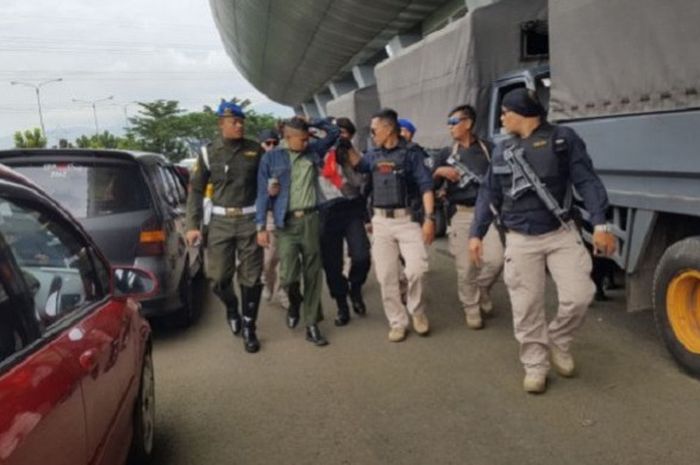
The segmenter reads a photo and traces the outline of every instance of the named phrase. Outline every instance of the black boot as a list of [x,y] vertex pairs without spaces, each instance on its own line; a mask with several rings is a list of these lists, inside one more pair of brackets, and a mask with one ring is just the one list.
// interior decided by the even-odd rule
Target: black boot
[[328,345],[328,341],[322,336],[320,330],[316,324],[314,324],[306,327],[306,339],[310,342],[317,346],[323,346]]
[[287,326],[292,329],[298,325],[300,316],[300,309],[303,299],[303,297],[300,291],[300,284],[297,282],[289,285],[287,291],[289,302],[289,307],[287,313]]
[[234,335],[235,337],[241,333],[242,325],[242,321],[240,315],[238,311],[238,299],[234,296],[233,300],[232,300],[227,303],[227,320],[229,327]]
[[366,313],[366,307],[361,292],[361,288],[352,288],[350,294],[353,310],[357,315],[364,316]]
[[263,286],[259,284],[252,287],[247,287],[241,286],[241,294],[243,306],[242,312],[243,314],[243,333],[244,347],[246,352],[253,353],[258,352],[260,348],[260,344],[256,334],[256,322],[258,314],[258,310]]
[[335,319],[335,326],[344,326],[348,324],[351,318],[350,315],[350,310],[348,305],[346,296],[336,298],[336,300],[338,309],[336,318]]

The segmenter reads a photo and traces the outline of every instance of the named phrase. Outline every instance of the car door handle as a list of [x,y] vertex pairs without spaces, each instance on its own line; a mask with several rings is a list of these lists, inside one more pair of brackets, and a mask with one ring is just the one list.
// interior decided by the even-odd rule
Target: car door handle
[[89,349],[81,354],[79,358],[79,362],[81,367],[86,371],[84,372],[90,373],[96,368],[97,364],[97,353],[94,349]]

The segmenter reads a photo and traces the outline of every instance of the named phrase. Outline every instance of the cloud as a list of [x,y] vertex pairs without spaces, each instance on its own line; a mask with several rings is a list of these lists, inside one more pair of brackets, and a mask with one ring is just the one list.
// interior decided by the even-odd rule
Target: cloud
[[[257,110],[289,115],[290,109],[274,103],[258,92],[242,78],[224,51],[206,0],[120,0],[104,0],[99,2],[84,0],[31,0],[3,0],[3,14],[0,20],[0,145],[13,131],[39,126],[34,92],[31,88],[9,85],[10,80],[35,81],[61,76],[65,81],[46,85],[41,91],[45,124],[48,131],[65,128],[94,126],[91,108],[73,103],[71,99],[93,100],[113,95],[117,105],[98,104],[99,126],[106,128],[123,127],[124,105],[133,101],[147,101],[161,98],[179,100],[184,108],[197,111],[204,105],[213,105],[222,97],[236,96],[252,99]],[[127,111],[135,111],[134,107],[127,107]]]

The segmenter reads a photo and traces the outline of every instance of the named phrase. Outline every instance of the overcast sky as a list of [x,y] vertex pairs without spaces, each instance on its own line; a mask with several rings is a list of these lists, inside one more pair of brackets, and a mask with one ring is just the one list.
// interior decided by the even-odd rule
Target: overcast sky
[[[41,89],[45,125],[51,141],[61,136],[72,138],[76,131],[95,131],[92,110],[87,104],[72,103],[72,99],[93,100],[114,96],[113,102],[97,103],[99,127],[117,132],[125,125],[124,106],[130,102],[163,99],[179,100],[185,109],[200,110],[204,104],[216,105],[221,97],[237,96],[252,99],[255,110],[287,116],[291,114],[291,109],[271,102],[242,78],[225,52],[212,18],[208,0],[2,0],[0,20],[0,148],[6,148],[14,131],[39,126],[35,94],[32,88],[10,85],[13,80],[34,82],[61,77],[63,82],[48,84]],[[132,104],[125,107],[130,117],[136,112],[137,107]]]

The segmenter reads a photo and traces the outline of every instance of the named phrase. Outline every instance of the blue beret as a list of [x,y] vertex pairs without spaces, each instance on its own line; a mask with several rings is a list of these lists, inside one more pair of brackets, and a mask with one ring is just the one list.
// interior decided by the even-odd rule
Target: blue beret
[[416,128],[412,122],[409,119],[402,118],[398,119],[399,128],[404,128],[408,130],[411,134],[415,134],[416,130]]
[[242,108],[237,104],[232,102],[228,102],[222,99],[217,111],[217,115],[220,117],[233,116],[241,118],[246,118]]

